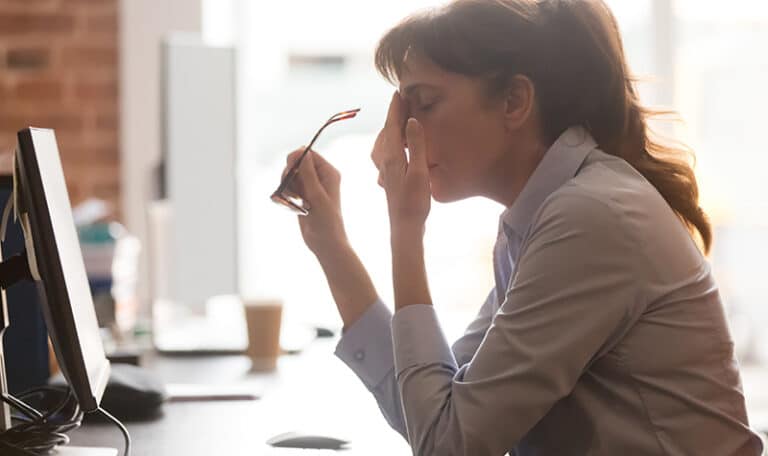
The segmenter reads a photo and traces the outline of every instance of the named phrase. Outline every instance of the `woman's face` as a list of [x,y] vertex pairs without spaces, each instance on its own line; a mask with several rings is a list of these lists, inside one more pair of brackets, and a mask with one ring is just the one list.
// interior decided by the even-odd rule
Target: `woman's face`
[[435,201],[448,202],[486,194],[489,178],[509,153],[509,137],[506,133],[505,122],[505,107],[503,101],[493,101],[489,99],[480,80],[443,70],[428,59],[410,55],[405,60],[404,71],[400,78],[399,91],[408,109],[408,116],[417,118],[425,132],[431,189]]

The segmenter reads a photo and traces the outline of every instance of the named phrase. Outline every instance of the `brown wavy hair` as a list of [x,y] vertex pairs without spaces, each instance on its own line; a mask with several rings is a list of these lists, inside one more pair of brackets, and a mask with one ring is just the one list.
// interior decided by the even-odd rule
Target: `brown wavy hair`
[[625,57],[621,36],[614,16],[603,0],[456,0],[443,7],[424,11],[407,18],[384,35],[376,50],[375,63],[379,72],[393,84],[399,79],[406,53],[416,50],[447,71],[485,79],[491,96],[505,89],[510,77],[519,74],[527,76],[534,84],[545,140],[550,145],[569,127],[580,125],[588,130],[604,152],[623,158],[652,184],[681,219],[708,253],[712,242],[712,230],[708,218],[699,205],[698,185],[688,158],[692,155],[688,148],[661,142],[650,134],[648,118],[661,113],[641,106]]

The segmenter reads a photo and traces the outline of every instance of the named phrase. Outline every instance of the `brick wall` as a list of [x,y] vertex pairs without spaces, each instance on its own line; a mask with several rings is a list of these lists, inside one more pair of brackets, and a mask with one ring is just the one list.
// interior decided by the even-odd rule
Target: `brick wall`
[[0,0],[0,151],[4,152],[15,146],[15,132],[28,125],[55,128],[71,199],[74,204],[88,197],[98,197],[110,201],[117,211],[119,192],[118,117],[117,90],[118,65],[117,46],[117,20],[118,0]]

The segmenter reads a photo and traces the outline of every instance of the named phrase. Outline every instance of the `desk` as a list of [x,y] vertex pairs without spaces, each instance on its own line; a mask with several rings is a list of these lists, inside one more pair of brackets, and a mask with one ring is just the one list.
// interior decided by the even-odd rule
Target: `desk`
[[[167,382],[230,385],[250,389],[262,395],[262,400],[252,401],[173,403],[166,404],[162,418],[148,422],[126,423],[133,439],[133,456],[258,455],[274,456],[311,455],[410,455],[410,449],[401,436],[390,428],[380,413],[374,399],[352,372],[332,354],[336,341],[318,340],[299,355],[281,357],[277,371],[270,374],[249,374],[249,360],[242,356],[186,358],[150,357],[145,364]],[[270,437],[290,430],[311,431],[351,441],[348,451],[338,452],[327,450],[300,450],[272,448],[264,443]],[[768,368],[744,366],[742,372],[753,426],[768,431]],[[122,436],[113,425],[106,423],[90,423],[72,433],[72,445],[122,447]]]
[[[164,415],[155,421],[126,423],[132,438],[132,455],[136,456],[293,455],[410,455],[410,448],[401,436],[391,429],[381,415],[374,399],[352,372],[332,354],[336,341],[319,339],[299,355],[287,355],[280,358],[277,372],[267,374],[251,374],[249,360],[243,356],[197,357],[193,358],[150,356],[145,364],[168,383],[191,383],[229,385],[251,389],[262,396],[261,400],[249,401],[170,403],[164,405]],[[347,451],[282,449],[269,447],[264,441],[275,435],[294,430],[317,433],[345,439],[351,442]],[[71,434],[73,445],[88,446],[122,447],[122,437],[117,429],[109,423],[89,423]]]

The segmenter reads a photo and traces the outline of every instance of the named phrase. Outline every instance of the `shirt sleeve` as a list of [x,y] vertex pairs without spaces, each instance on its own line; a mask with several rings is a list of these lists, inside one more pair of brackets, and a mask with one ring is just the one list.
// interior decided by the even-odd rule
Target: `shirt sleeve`
[[392,329],[396,377],[401,394],[409,441],[415,455],[500,455],[513,449],[520,440],[558,400],[568,395],[589,364],[612,346],[631,324],[638,299],[633,254],[638,249],[621,225],[621,219],[608,204],[583,195],[554,194],[543,206],[522,249],[516,275],[499,310],[471,360],[460,366],[446,344],[431,305],[413,305],[400,309],[393,318]]
[[500,304],[497,298],[495,289],[492,289],[486,298],[477,315],[467,327],[462,337],[456,340],[452,346],[452,350],[455,359],[458,365],[462,365],[468,363],[477,350],[485,335]]
[[[381,300],[376,300],[359,319],[347,328],[337,346],[335,354],[356,374],[375,398],[382,413],[390,425],[394,429],[407,439],[406,430],[400,396],[400,391],[395,378],[394,367],[394,359],[391,330],[392,313]],[[468,326],[463,336],[456,341],[452,349],[456,359],[466,362],[473,356],[486,332],[497,307],[496,294],[492,289],[473,322]]]
[[360,379],[366,387],[373,395],[383,415],[392,428],[407,438],[399,391],[395,380],[391,328],[392,313],[381,300],[376,300],[361,317],[346,329],[337,345],[335,353]]

